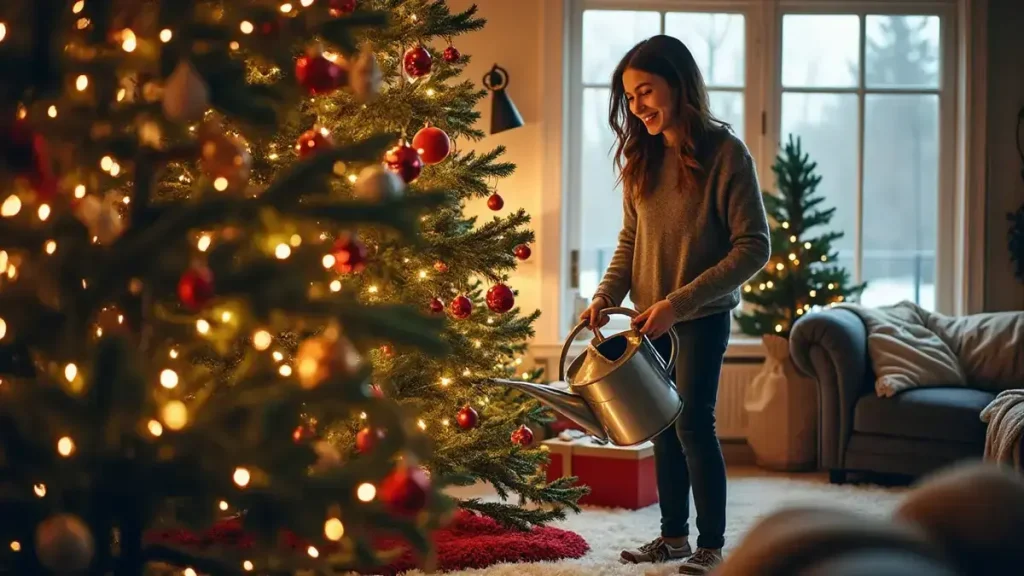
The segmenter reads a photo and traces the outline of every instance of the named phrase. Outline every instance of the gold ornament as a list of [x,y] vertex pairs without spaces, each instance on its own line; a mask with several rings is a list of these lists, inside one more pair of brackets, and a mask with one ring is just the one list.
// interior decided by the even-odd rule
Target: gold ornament
[[209,179],[216,191],[224,191],[229,190],[236,191],[245,187],[250,177],[252,158],[245,145],[241,139],[210,128],[204,128],[201,138],[201,150],[200,165],[203,172]]
[[36,527],[36,550],[39,560],[45,567],[58,574],[78,573],[85,570],[91,562],[94,554],[94,539],[87,525],[79,517],[69,514],[59,514],[46,519]]

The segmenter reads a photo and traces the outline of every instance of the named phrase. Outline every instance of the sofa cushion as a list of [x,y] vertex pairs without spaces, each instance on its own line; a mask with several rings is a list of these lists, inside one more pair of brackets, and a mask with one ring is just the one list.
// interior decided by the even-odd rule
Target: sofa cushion
[[857,402],[854,415],[854,430],[858,432],[901,437],[972,443],[984,443],[986,426],[980,419],[980,413],[996,396],[991,392],[959,387],[910,388],[891,397],[879,397],[872,393],[862,396]]

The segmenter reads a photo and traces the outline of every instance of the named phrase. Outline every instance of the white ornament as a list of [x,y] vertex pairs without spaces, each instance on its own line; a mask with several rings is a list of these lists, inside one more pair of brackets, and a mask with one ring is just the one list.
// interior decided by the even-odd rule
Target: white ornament
[[93,195],[86,196],[78,202],[75,209],[76,216],[86,227],[91,235],[101,244],[110,244],[119,237],[123,230],[123,222],[116,208],[116,200],[113,194],[109,194],[102,200]]
[[202,78],[188,60],[182,60],[167,80],[163,93],[163,109],[167,118],[173,121],[185,123],[197,122],[202,119],[209,106],[209,95],[207,86]]
[[50,570],[59,574],[69,574],[84,571],[91,563],[95,550],[93,537],[87,525],[79,517],[69,514],[62,514],[49,517],[36,527],[36,553],[41,563]]
[[378,202],[397,199],[402,197],[405,189],[405,183],[399,175],[386,169],[380,165],[375,164],[366,167],[360,173],[354,185],[355,196],[365,201]]
[[382,73],[375,56],[372,50],[367,49],[362,51],[352,67],[350,75],[350,87],[357,100],[364,103],[373,100],[379,93],[382,81]]

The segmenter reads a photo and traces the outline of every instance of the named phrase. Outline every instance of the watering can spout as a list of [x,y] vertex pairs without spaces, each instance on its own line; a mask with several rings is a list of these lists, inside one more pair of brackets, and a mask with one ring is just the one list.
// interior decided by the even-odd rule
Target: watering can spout
[[541,402],[584,428],[589,433],[602,440],[608,440],[608,435],[592,410],[581,396],[561,389],[552,385],[541,385],[519,380],[493,379],[495,383],[512,387],[534,397]]

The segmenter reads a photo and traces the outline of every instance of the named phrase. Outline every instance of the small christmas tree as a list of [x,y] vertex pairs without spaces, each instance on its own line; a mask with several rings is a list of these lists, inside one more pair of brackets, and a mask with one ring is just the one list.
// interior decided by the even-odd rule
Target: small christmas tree
[[775,334],[787,338],[793,324],[801,315],[818,308],[856,299],[864,289],[865,284],[851,285],[850,273],[835,262],[837,255],[831,248],[833,242],[845,235],[841,232],[828,232],[815,237],[810,232],[813,228],[826,225],[831,221],[835,208],[822,209],[818,206],[826,199],[815,192],[822,178],[815,172],[817,165],[802,151],[799,139],[791,135],[772,168],[776,176],[779,193],[775,194],[766,191],[763,196],[771,227],[772,255],[767,265],[742,288],[743,301],[753,305],[752,309],[735,315],[742,332],[749,335]]

